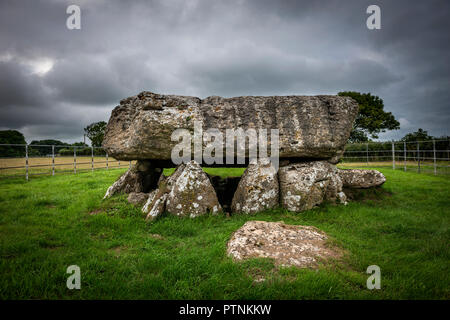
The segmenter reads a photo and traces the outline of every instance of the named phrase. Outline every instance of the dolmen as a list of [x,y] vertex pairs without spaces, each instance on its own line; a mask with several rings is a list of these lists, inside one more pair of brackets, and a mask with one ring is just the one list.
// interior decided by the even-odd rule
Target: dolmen
[[[172,215],[195,217],[210,213],[252,214],[279,207],[296,212],[308,210],[324,202],[346,204],[345,188],[370,188],[382,185],[387,179],[377,170],[340,170],[336,166],[342,156],[358,111],[358,104],[352,98],[329,95],[307,96],[249,96],[226,98],[214,96],[203,99],[189,96],[165,95],[145,91],[125,99],[113,110],[106,129],[103,146],[108,154],[118,160],[136,161],[106,192],[104,199],[119,193],[126,193],[130,203],[141,206],[148,219],[153,220],[165,212]],[[223,178],[208,175],[201,167],[245,167],[245,173],[239,178]],[[163,175],[163,169],[176,167],[170,176]]]

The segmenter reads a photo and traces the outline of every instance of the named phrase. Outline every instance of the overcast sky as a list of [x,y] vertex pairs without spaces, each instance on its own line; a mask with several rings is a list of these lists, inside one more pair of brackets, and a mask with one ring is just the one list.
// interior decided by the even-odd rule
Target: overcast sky
[[[122,98],[147,90],[159,93],[190,95],[202,98],[212,95],[226,96],[253,95],[299,95],[332,94],[346,90],[368,92],[379,96],[385,101],[385,109],[392,112],[401,124],[401,129],[381,135],[381,139],[399,139],[406,133],[422,128],[437,136],[449,134],[450,112],[450,1],[381,1],[377,0],[283,1],[268,0],[248,1],[192,1],[122,1],[0,0],[0,129],[16,129],[24,133],[27,140],[54,138],[69,142],[82,141],[84,127],[91,122],[109,119],[111,111]],[[66,7],[75,3],[81,7],[81,30],[67,30],[66,25]],[[368,30],[366,26],[367,8],[371,3],[381,6],[381,30]]]

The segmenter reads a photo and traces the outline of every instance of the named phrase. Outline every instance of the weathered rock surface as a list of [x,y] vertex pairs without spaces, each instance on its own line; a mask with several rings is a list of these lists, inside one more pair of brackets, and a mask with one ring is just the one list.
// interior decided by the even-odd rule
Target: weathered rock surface
[[302,211],[310,209],[326,200],[332,202],[346,203],[346,197],[342,190],[343,185],[338,173],[337,167],[325,161],[312,161],[301,163],[291,164],[287,166],[281,167],[278,173],[280,186],[280,195],[282,208],[292,211]]
[[147,201],[143,207],[142,212],[146,214],[146,220],[153,220],[160,216],[165,210],[165,205],[167,198],[167,193],[161,192],[161,190],[160,189],[156,189],[149,194]]
[[[332,159],[337,162],[336,156],[342,152],[351,131],[353,122],[358,112],[358,104],[350,97],[330,96],[250,96],[227,98],[213,96],[202,100],[195,97],[156,94],[149,92],[143,92],[135,96],[122,100],[112,113],[107,127],[103,144],[109,155],[121,160],[149,159],[170,161],[172,148],[179,143],[171,141],[171,135],[174,130],[184,127],[193,133],[194,121],[200,121],[204,131],[210,128],[217,128],[225,135],[225,129],[279,129],[279,158]],[[271,143],[269,140],[268,146],[269,152]]]
[[381,186],[386,180],[385,176],[380,172],[376,170],[371,170],[349,169],[344,170],[338,170],[338,173],[342,181],[344,187],[349,188],[369,188],[374,187]]
[[143,205],[147,200],[149,196],[149,194],[148,193],[140,192],[133,192],[129,194],[127,199],[130,204],[137,205]]
[[180,216],[187,216],[194,217],[205,214],[209,212],[215,214],[222,210],[215,191],[208,177],[199,164],[194,161],[191,161],[184,166],[180,166],[176,171],[180,172],[173,179],[172,177],[173,185],[166,199],[166,208],[167,212]]
[[143,207],[142,211],[147,214],[147,219],[154,219],[160,215],[165,211],[178,216],[184,216],[195,217],[209,213],[218,214],[222,209],[217,197],[216,193],[207,175],[203,171],[199,164],[194,161],[190,161],[189,163],[180,165],[170,177],[161,177],[158,189],[151,193],[146,204]]
[[232,201],[232,212],[241,213],[239,212],[250,214],[259,212],[277,207],[279,203],[279,184],[276,170],[268,159],[262,159],[250,163],[240,180]]
[[138,161],[116,181],[108,188],[106,193],[103,199],[108,198],[117,193],[126,193],[128,194],[133,192],[138,193],[144,192],[145,193],[155,188],[160,175],[161,175],[161,169],[152,167],[150,161]]
[[304,226],[288,225],[281,222],[248,221],[239,229],[233,234],[227,245],[227,254],[235,260],[240,260],[252,258],[273,258],[276,265],[289,266],[294,266],[302,268],[316,266],[319,261],[325,261],[330,258],[337,259],[341,256],[340,251],[326,244],[328,238],[326,234],[316,228],[309,226]]

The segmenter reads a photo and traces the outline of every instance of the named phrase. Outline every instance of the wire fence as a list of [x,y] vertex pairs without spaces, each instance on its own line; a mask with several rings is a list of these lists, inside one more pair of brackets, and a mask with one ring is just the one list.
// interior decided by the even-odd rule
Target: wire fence
[[[73,146],[65,145],[0,144],[0,178],[13,177],[24,177],[28,181],[31,176],[70,173],[76,174],[80,172],[93,171],[99,169],[130,168],[133,162],[117,160],[111,157],[100,147]],[[392,169],[408,171],[425,172],[437,174],[450,174],[450,140],[429,140],[409,142],[398,141],[384,142],[373,142],[353,144],[348,144],[340,164],[345,167],[359,167],[363,166],[378,167],[392,167]]]
[[403,142],[405,141],[374,142],[351,144],[347,145],[344,155],[341,162],[345,166],[357,166],[386,167],[391,167],[396,170],[423,172],[437,174],[450,174],[450,140],[439,140],[434,140]]
[[62,145],[0,144],[0,178],[5,178],[24,177],[28,181],[31,176],[63,174],[71,173],[76,174],[80,172],[92,171],[100,169],[110,169],[131,167],[132,161],[121,161],[110,157],[101,147],[72,146]]

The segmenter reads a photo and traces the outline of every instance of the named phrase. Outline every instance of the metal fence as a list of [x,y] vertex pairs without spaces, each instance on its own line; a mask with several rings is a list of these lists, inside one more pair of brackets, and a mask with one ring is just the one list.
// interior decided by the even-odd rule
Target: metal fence
[[[61,173],[76,173],[84,171],[92,171],[99,169],[127,168],[131,167],[132,161],[121,161],[110,157],[102,148],[81,146],[57,145],[46,145],[0,144],[0,178],[7,177],[24,177],[27,181],[31,176],[40,175],[53,175]],[[418,172],[427,172],[437,174],[450,174],[450,140],[428,140],[409,142],[398,141],[382,142],[373,142],[354,144],[348,144],[340,164],[345,167],[359,167],[363,166],[378,167],[389,167],[406,171],[411,170]]]
[[93,171],[99,169],[107,169],[131,167],[132,161],[122,161],[109,157],[107,153],[101,148],[97,147],[75,146],[62,145],[0,144],[0,178],[11,177],[24,177],[28,181],[31,176],[44,175],[53,175],[63,173],[72,173],[74,174],[85,171]]
[[377,142],[372,142],[347,145],[342,161],[343,166],[362,166],[364,165],[374,167],[392,167],[392,169],[399,169],[405,171],[412,170],[419,173],[424,172],[439,174],[450,174],[450,140],[439,140],[434,140],[405,142],[403,141]]

